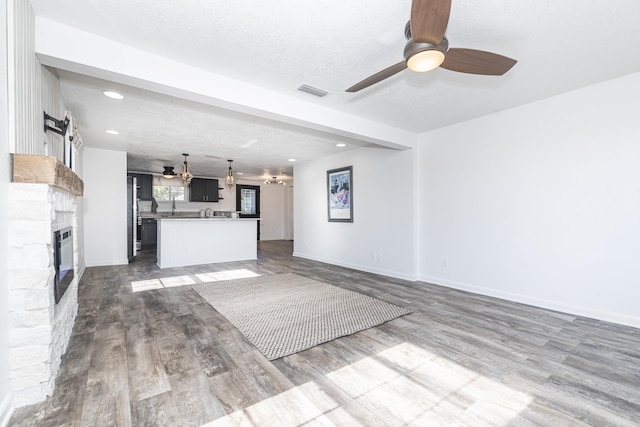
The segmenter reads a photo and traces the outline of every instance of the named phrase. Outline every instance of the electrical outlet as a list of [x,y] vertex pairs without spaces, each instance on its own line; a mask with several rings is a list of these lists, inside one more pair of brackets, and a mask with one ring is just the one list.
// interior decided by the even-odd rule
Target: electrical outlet
[[378,254],[378,260],[381,261],[382,261],[383,257],[383,255],[381,251],[379,251]]
[[371,253],[371,259],[375,261],[377,260],[377,255],[375,251]]
[[308,241],[306,241],[305,244],[305,248],[308,249],[309,249],[309,245],[310,246]]
[[446,258],[442,258],[442,267],[447,268],[448,268],[449,263],[448,262],[448,258],[444,257]]

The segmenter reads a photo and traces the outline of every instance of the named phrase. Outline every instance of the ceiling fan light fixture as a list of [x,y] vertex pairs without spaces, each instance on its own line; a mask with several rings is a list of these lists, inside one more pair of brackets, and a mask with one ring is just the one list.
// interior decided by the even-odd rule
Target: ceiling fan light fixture
[[420,51],[414,54],[407,59],[407,66],[411,71],[418,72],[427,72],[439,67],[444,62],[445,54],[440,50],[436,48],[429,49]]
[[163,177],[166,178],[171,179],[175,177],[176,175],[176,173],[174,171],[174,167],[172,166],[164,166]]

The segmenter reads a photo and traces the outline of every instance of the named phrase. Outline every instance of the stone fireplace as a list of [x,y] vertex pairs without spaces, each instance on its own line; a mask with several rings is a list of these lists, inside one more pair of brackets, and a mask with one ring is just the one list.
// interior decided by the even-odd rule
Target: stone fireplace
[[[62,357],[69,342],[77,311],[77,286],[80,276],[78,271],[76,197],[82,194],[82,181],[69,169],[53,157],[14,155],[13,168],[13,181],[10,185],[9,210],[9,239],[10,361],[14,408],[41,401],[52,393]],[[75,275],[57,304],[54,292],[56,276],[54,232],[64,229],[71,230],[70,236],[73,240],[72,265]]]

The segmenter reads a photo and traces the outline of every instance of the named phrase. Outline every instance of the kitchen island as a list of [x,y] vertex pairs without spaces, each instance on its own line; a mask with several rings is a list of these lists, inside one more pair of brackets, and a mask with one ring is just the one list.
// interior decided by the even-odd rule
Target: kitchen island
[[253,218],[237,219],[217,217],[205,218],[161,217],[157,219],[157,265],[161,268],[166,268],[214,263],[257,259],[257,219]]

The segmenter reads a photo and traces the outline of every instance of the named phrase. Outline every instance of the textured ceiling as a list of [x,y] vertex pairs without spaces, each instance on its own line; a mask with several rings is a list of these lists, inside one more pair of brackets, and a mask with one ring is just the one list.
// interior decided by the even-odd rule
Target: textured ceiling
[[[81,134],[87,146],[128,152],[128,167],[129,171],[160,173],[164,166],[173,166],[178,173],[185,158],[180,153],[187,153],[191,171],[197,176],[224,176],[229,164],[227,160],[232,158],[234,171],[243,172],[242,179],[264,179],[276,176],[283,178],[292,176],[293,163],[287,159],[293,158],[300,162],[369,145],[364,142],[245,114],[241,114],[218,108],[64,71],[59,71],[62,91],[67,96],[66,105],[81,126]],[[114,100],[103,95],[102,90],[115,90],[125,95],[125,100]],[[117,129],[120,135],[109,135],[104,132],[109,129]],[[347,147],[337,148],[336,143],[344,143]]]
[[[267,2],[190,0],[157,2],[122,0],[31,0],[36,15],[209,71],[331,109],[407,131],[418,133],[500,111],[640,70],[640,35],[636,22],[640,14],[640,3],[636,0],[566,0],[561,2],[546,0],[454,0],[447,35],[451,47],[467,47],[495,52],[519,60],[515,67],[502,77],[467,75],[441,69],[419,75],[406,70],[381,83],[354,94],[344,93],[346,88],[368,76],[402,60],[405,41],[403,32],[411,6],[410,0],[334,0],[314,1],[272,0]],[[87,146],[109,145],[129,151],[136,169],[157,171],[162,162],[153,159],[180,161],[179,152],[193,152],[206,168],[203,154],[239,159],[253,175],[270,175],[292,171],[285,160],[291,156],[303,160],[335,152],[337,136],[126,87],[121,89],[131,92],[131,102],[112,108],[113,103],[99,98],[104,82],[70,73],[61,73],[64,99],[77,117]],[[127,143],[110,141],[103,136],[105,121],[136,133]],[[302,83],[329,91],[329,95],[321,99],[294,91]],[[246,152],[237,147],[258,139]],[[364,145],[350,139],[348,149]]]

